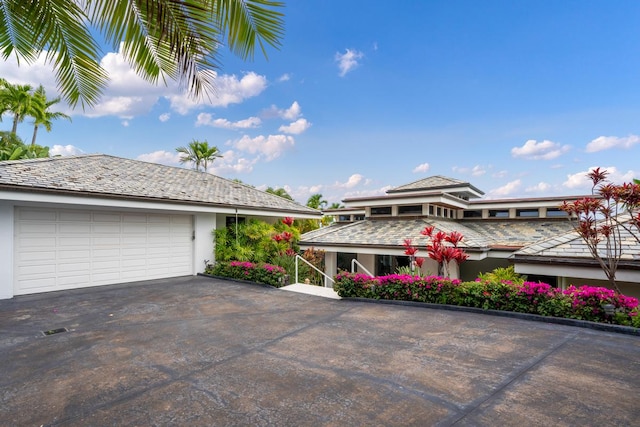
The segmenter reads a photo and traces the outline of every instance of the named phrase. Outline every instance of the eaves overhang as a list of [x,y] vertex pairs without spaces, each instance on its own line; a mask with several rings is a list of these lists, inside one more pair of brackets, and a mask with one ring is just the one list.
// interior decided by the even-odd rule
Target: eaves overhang
[[[163,198],[147,196],[142,196],[75,190],[57,189],[0,184],[0,200],[22,201],[26,202],[34,200],[28,195],[38,195],[49,196],[46,201],[64,203],[57,198],[63,198],[71,204],[83,204],[77,202],[82,201],[86,202],[92,199],[101,200],[108,200],[128,202],[138,202],[151,205],[158,204],[169,204],[186,208],[193,207],[200,211],[212,211],[210,210],[233,212],[237,209],[246,213],[253,212],[257,213],[262,212],[307,219],[318,219],[322,217],[322,211],[313,212],[310,208],[304,210],[284,209],[272,207],[255,206],[243,204],[217,203],[198,201],[191,201],[168,198]],[[97,203],[87,203],[93,205]]]

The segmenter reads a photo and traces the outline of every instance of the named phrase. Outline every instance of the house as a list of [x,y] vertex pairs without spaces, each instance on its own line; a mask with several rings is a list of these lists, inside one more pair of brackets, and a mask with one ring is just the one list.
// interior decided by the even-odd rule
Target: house
[[77,156],[0,162],[0,272],[0,298],[9,298],[18,295],[196,274],[204,270],[206,262],[215,258],[212,230],[252,217],[273,222],[284,216],[319,220],[321,212],[245,185],[203,172],[104,155]]
[[[587,284],[589,280],[604,279],[602,272],[598,275],[593,262],[579,270],[567,267],[577,262],[569,253],[560,256],[566,248],[559,243],[580,246],[580,240],[566,214],[558,207],[566,200],[576,200],[582,196],[488,200],[482,199],[483,192],[467,182],[443,176],[432,176],[389,190],[382,196],[343,199],[344,209],[328,210],[324,213],[335,217],[332,225],[304,234],[299,245],[304,249],[312,248],[325,251],[325,273],[332,277],[340,270],[352,271],[352,266],[361,272],[377,275],[392,274],[398,267],[409,266],[411,260],[405,254],[404,240],[409,238],[413,246],[419,249],[417,256],[427,258],[420,270],[424,274],[438,274],[438,264],[429,258],[425,249],[428,239],[420,233],[427,226],[434,226],[436,230],[461,233],[465,238],[459,246],[469,255],[469,259],[458,266],[453,261],[451,266],[452,276],[464,280],[474,280],[480,273],[515,264],[516,271],[527,274],[529,280],[546,282],[555,286],[567,286],[571,284]],[[640,282],[638,275],[640,248],[629,247],[626,262],[621,265],[620,280],[632,280],[623,286],[632,294],[640,294],[630,289],[631,282]],[[584,246],[580,251],[581,256],[586,255]]]

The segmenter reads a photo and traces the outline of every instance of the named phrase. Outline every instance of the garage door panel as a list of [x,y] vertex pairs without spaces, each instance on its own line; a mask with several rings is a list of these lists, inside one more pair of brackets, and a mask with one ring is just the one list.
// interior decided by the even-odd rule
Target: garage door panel
[[73,260],[87,258],[88,255],[86,250],[76,249],[61,249],[57,252],[59,260]]
[[91,230],[91,223],[75,222],[71,222],[69,223],[58,223],[58,230],[60,234],[67,235],[87,235]]
[[111,284],[132,281],[192,274],[192,217],[188,215],[164,215],[98,211],[51,210],[17,207],[15,217],[16,234],[14,256],[15,269],[14,290],[15,295]]
[[101,260],[110,258],[119,259],[121,255],[121,251],[120,248],[96,248],[95,245],[92,251],[93,259],[97,259]]
[[95,247],[120,247],[121,238],[118,236],[92,236],[92,245]]
[[89,270],[91,267],[91,262],[72,262],[66,263],[60,262],[62,263],[58,263],[58,272],[62,275],[66,275],[70,273],[77,273],[81,274],[85,271]]
[[121,230],[120,223],[92,223],[92,232],[99,234],[108,234],[115,233],[120,234]]
[[144,257],[147,253],[147,249],[143,247],[126,247],[121,250],[121,252],[123,257]]
[[54,234],[56,231],[56,223],[38,223],[35,222],[27,224],[23,224],[18,231],[20,235],[28,235],[35,234],[39,235],[46,234],[44,235],[50,234]]
[[52,263],[48,264],[41,263],[37,263],[32,265],[24,265],[19,267],[17,271],[18,275],[28,279],[28,278],[49,276],[55,274],[56,270],[56,264]]
[[91,238],[87,236],[63,236],[58,238],[58,246],[75,247],[73,248],[82,247],[85,249],[89,250],[91,246]]
[[56,211],[47,210],[41,209],[31,209],[27,211],[23,211],[20,219],[23,221],[39,221],[37,222],[46,221],[50,221],[54,222],[57,220],[57,216]]
[[86,211],[66,210],[62,210],[58,211],[58,221],[65,222],[91,222],[91,213]]
[[56,238],[46,237],[35,237],[30,237],[22,235],[16,239],[18,244],[25,249],[29,249],[33,248],[37,249],[53,247],[56,245]]

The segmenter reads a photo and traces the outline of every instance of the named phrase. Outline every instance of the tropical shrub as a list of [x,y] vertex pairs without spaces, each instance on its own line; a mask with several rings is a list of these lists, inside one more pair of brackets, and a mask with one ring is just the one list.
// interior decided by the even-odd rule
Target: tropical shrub
[[214,266],[207,268],[206,273],[212,275],[261,283],[270,285],[276,287],[282,287],[285,283],[286,272],[282,267],[270,264],[262,263],[254,263],[246,261],[232,261],[230,262],[217,262]]
[[[335,277],[334,289],[341,297],[355,297],[424,302],[481,308],[487,310],[497,310],[510,311],[599,322],[610,322],[618,324],[640,327],[640,319],[637,298],[625,296],[607,288],[584,286],[577,287],[573,286],[564,291],[543,283],[530,282],[514,283],[510,281],[485,281],[478,279],[473,282],[462,282],[438,276],[392,275],[373,277],[367,275],[342,272]],[[605,303],[613,305],[615,311],[613,316],[607,317],[604,308]]]
[[520,284],[526,280],[526,276],[516,273],[514,265],[510,265],[510,266],[502,268],[502,267],[497,268],[489,272],[480,273],[478,278],[483,281],[497,282],[508,281],[513,283]]

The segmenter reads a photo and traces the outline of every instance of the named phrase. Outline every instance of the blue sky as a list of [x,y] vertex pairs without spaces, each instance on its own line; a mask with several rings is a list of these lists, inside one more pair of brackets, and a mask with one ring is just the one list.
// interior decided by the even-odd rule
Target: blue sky
[[[254,61],[245,62],[224,51],[217,81],[217,97],[210,102],[193,103],[173,84],[155,87],[138,79],[116,52],[105,51],[103,64],[113,78],[96,109],[71,111],[73,122],[57,121],[50,133],[41,132],[38,140],[58,154],[100,153],[177,165],[176,148],[198,138],[217,146],[225,157],[215,161],[209,172],[259,187],[283,187],[298,201],[304,204],[310,195],[320,192],[331,204],[344,198],[384,194],[384,190],[433,175],[443,175],[469,181],[492,198],[556,196],[588,193],[590,188],[583,175],[592,167],[606,167],[618,183],[640,177],[640,18],[640,2],[634,0],[604,1],[541,0],[537,1],[414,1],[392,2],[355,0],[343,1],[288,1],[285,9],[286,35],[279,50],[270,49],[268,62],[257,53]],[[56,92],[53,73],[42,61],[27,67],[10,60],[0,64],[0,75],[14,83],[44,84],[50,97]],[[24,121],[17,132],[30,141],[31,127]],[[10,128],[6,116],[0,127]]]

